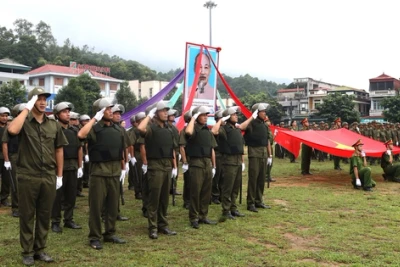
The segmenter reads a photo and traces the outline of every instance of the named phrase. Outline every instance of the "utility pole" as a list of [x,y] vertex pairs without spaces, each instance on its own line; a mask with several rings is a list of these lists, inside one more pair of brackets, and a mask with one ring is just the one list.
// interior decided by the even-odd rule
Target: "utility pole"
[[218,5],[211,1],[207,1],[203,6],[209,9],[209,45],[212,46],[212,8],[214,8]]

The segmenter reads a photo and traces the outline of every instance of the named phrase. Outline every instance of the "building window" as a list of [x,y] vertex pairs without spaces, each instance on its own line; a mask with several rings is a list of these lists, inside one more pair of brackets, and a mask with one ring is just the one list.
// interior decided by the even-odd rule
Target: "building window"
[[138,97],[141,98],[142,98],[141,89],[138,89]]
[[62,86],[63,84],[63,80],[65,79],[58,77],[57,76],[54,80],[54,85]]
[[33,79],[29,79],[29,85],[32,86],[33,86]]
[[110,83],[110,90],[112,90],[116,91],[117,89],[117,83]]
[[103,82],[98,82],[100,89],[101,90],[105,90],[105,83]]
[[383,107],[381,105],[381,100],[374,100],[372,101],[372,105],[371,109],[374,110],[383,110]]
[[149,97],[150,99],[153,95],[153,88],[151,88],[153,87],[149,88]]
[[45,86],[45,79],[44,78],[40,78],[39,81],[39,86]]

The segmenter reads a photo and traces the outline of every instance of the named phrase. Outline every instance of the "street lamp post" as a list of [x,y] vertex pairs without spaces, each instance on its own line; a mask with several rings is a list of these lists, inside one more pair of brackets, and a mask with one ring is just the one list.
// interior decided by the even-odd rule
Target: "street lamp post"
[[213,7],[214,8],[218,5],[216,4],[212,1],[207,1],[209,2],[206,2],[203,6],[207,8],[208,10],[209,8],[209,44],[211,47],[212,43],[212,18],[211,13],[212,15],[211,11]]

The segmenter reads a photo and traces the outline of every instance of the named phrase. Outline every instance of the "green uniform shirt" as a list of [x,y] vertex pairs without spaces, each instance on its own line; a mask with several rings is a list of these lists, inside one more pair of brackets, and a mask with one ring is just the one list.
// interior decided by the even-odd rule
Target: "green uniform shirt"
[[[210,160],[210,158],[203,157],[205,158],[190,158],[189,165],[191,166],[203,168],[207,168]],[[203,125],[203,126],[197,123],[195,123],[194,126],[193,134],[191,136],[185,135],[190,139],[192,139],[196,137],[196,131],[200,131],[203,127],[207,127],[207,125]],[[213,148],[217,147],[217,144],[213,134],[210,131],[210,135],[214,138],[211,138],[211,147]]]
[[381,157],[381,166],[384,170],[387,166],[392,165],[392,163],[390,163],[390,157],[385,151]]
[[[4,134],[6,127],[5,125],[4,127],[0,127],[0,136],[1,138]],[[2,145],[0,148],[0,159],[4,159],[4,157],[2,151]],[[2,167],[1,165],[0,167]]]
[[[79,166],[78,165],[78,154],[76,159],[64,159],[63,171],[64,170],[77,170]],[[78,148],[82,147],[84,144],[84,142],[80,141],[78,145]],[[68,126],[68,128],[72,128],[72,126]],[[77,136],[76,138],[78,138]]]
[[363,162],[363,158],[360,156],[353,155],[350,159],[350,175],[353,176],[354,176],[354,167],[356,166],[359,172],[364,167]]
[[31,176],[52,175],[56,175],[56,170],[55,149],[69,144],[61,128],[61,125],[57,122],[44,116],[43,121],[40,125],[31,113],[31,111],[26,118],[18,137],[19,139],[19,147],[18,151],[19,157],[17,163],[17,173]]
[[[90,175],[108,177],[112,177],[119,176],[121,173],[121,161],[117,160],[116,161],[100,162],[91,162]],[[94,144],[96,141],[96,134],[94,131],[93,126],[86,139],[89,141],[90,139]],[[110,127],[113,125],[112,121],[110,126],[105,125],[103,120],[101,120],[97,123],[102,127]],[[125,141],[127,139],[123,138],[124,142],[123,147],[125,148],[127,147]],[[122,131],[121,127],[118,128]],[[125,138],[125,133],[124,136]]]

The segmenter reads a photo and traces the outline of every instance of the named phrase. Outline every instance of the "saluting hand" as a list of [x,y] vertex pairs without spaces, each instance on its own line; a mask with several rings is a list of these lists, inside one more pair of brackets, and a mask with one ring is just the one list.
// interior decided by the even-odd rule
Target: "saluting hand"
[[30,111],[31,111],[38,98],[37,94],[36,96],[35,94],[28,102],[25,106],[25,108],[29,110]]

